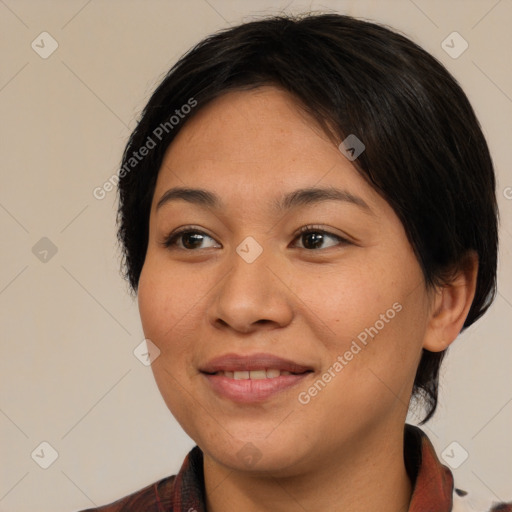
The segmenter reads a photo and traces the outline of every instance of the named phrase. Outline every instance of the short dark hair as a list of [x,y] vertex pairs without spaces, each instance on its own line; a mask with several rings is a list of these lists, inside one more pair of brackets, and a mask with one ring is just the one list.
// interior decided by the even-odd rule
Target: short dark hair
[[[496,294],[497,234],[498,214],[495,193],[495,178],[491,157],[477,118],[463,90],[441,63],[412,41],[387,27],[348,16],[330,13],[270,17],[223,30],[206,38],[189,51],[171,68],[146,105],[124,151],[119,183],[118,238],[122,246],[124,275],[136,293],[148,243],[150,210],[157,176],[166,150],[180,129],[199,109],[226,92],[272,85],[287,91],[338,143],[350,134],[355,134],[367,147],[354,163],[359,173],[392,207],[401,221],[421,266],[427,288],[447,281],[452,273],[462,268],[470,251],[477,252],[479,264],[475,296],[463,329],[475,322],[489,307]],[[414,382],[413,396],[422,398],[426,408],[425,424],[436,410],[440,364],[446,352],[431,352],[424,349]],[[171,115],[192,100],[198,105],[176,124],[169,121]],[[159,143],[135,164],[133,154],[157,137]]]

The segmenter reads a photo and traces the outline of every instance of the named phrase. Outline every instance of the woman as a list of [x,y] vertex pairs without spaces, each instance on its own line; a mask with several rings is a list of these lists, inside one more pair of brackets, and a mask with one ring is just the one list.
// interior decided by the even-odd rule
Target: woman
[[[155,378],[167,406],[197,446],[187,455],[180,472],[97,511],[283,511],[296,510],[456,511],[465,492],[456,488],[451,471],[441,464],[423,430],[404,423],[411,397],[423,399],[426,422],[436,410],[439,368],[447,348],[463,330],[484,314],[496,294],[497,214],[494,171],[486,143],[466,95],[442,65],[413,42],[383,27],[343,15],[270,18],[241,25],[206,38],[170,70],[151,98],[127,146],[120,172],[119,238],[124,250],[126,275],[137,297]],[[512,504],[500,504],[491,510],[512,510]]]

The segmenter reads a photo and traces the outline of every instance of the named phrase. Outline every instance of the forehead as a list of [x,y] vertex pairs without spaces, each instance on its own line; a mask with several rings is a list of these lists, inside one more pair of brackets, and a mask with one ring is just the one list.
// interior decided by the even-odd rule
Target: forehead
[[336,145],[320,128],[316,122],[301,109],[292,96],[277,88],[267,86],[248,91],[235,91],[224,94],[199,110],[185,124],[167,150],[158,177],[154,201],[156,205],[170,187],[190,187],[208,189],[227,201],[259,200],[263,197],[275,211],[285,195],[299,188],[334,187],[342,189],[347,196],[358,197],[366,204],[383,201],[357,172],[351,162],[341,153]]
[[[291,95],[275,87],[266,86],[246,91],[234,91],[225,93],[197,111],[190,121],[186,122],[168,150],[173,159],[179,158],[209,160],[215,158],[238,162],[274,162],[282,158],[297,160],[307,152],[309,160],[315,157],[321,149],[332,149],[333,145],[319,127],[314,119],[307,115]],[[182,150],[187,151],[186,155],[182,155]],[[188,151],[193,148],[193,155]]]

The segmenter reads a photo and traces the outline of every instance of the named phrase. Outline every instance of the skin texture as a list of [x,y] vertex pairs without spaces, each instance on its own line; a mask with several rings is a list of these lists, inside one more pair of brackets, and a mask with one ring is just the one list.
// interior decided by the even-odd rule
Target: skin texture
[[[407,510],[412,488],[403,463],[403,429],[415,374],[423,346],[433,351],[445,349],[459,333],[472,301],[476,272],[476,260],[449,285],[428,291],[419,265],[399,219],[388,204],[357,173],[352,164],[286,93],[271,86],[227,93],[201,109],[184,126],[168,150],[159,173],[151,211],[148,250],[139,283],[138,299],[144,334],[162,351],[152,365],[156,382],[169,409],[187,433],[203,449],[207,504],[209,512],[288,510]],[[210,359],[231,352],[246,355],[265,351],[315,369],[299,384],[257,404],[238,404],[216,394],[198,369]],[[296,188],[328,186],[339,188],[365,201],[371,211],[345,201],[326,201],[281,212],[273,210],[270,203]],[[380,320],[395,303],[401,308],[306,405],[297,400],[348,350],[359,334]],[[203,188],[219,195],[225,206],[216,210],[177,199],[156,210],[156,203],[168,189],[175,186]],[[264,251],[250,264],[235,251],[247,236],[253,237]],[[171,248],[162,245],[169,233],[186,226],[205,234],[202,239],[179,237]],[[328,232],[316,245],[309,236],[296,233],[307,224]],[[250,466],[238,454],[250,442],[256,449],[260,459]]]

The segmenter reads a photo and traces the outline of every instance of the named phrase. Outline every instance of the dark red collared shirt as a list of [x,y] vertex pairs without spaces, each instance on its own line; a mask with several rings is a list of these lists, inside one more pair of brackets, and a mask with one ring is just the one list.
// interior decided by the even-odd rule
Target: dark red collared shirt
[[[475,510],[467,507],[457,498],[468,494],[464,491],[454,488],[453,476],[449,468],[441,464],[430,441],[424,432],[417,427],[405,424],[404,456],[406,468],[413,485],[413,491],[408,512],[455,512],[459,510]],[[85,510],[81,512],[205,512],[205,491],[203,469],[203,453],[196,445],[187,455],[178,474],[163,479],[109,505],[97,508]],[[497,503],[478,512],[512,512],[512,503]]]

